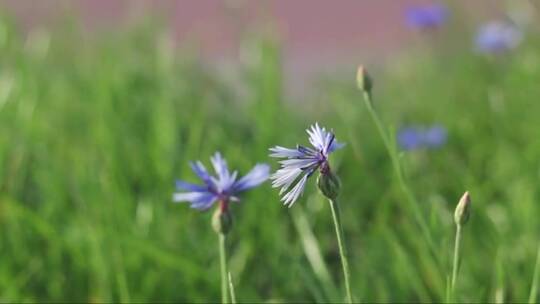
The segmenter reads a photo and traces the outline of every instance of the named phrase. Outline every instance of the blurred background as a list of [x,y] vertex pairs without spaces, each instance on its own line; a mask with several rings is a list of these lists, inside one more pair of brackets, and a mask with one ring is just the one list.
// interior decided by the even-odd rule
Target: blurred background
[[[210,226],[211,212],[201,212],[171,201],[176,178],[196,182],[188,161],[199,160],[208,165],[211,154],[220,150],[231,166],[244,174],[258,161],[277,166],[268,156],[269,146],[307,144],[305,129],[315,121],[334,130],[338,139],[348,144],[330,160],[343,181],[341,207],[352,272],[353,293],[358,300],[369,302],[439,302],[444,300],[454,240],[453,209],[464,190],[471,191],[474,214],[465,228],[458,300],[466,302],[536,302],[538,291],[533,278],[539,267],[540,131],[538,127],[540,63],[539,3],[534,0],[476,1],[365,0],[361,1],[133,0],[24,1],[0,0],[0,301],[156,302],[216,302],[220,294],[217,238]],[[344,300],[339,259],[328,205],[311,182],[302,198],[289,210],[280,204],[278,192],[267,183],[243,196],[241,204],[234,204],[235,224],[228,240],[229,263],[239,302],[337,302]],[[399,163],[419,209],[413,209],[354,82],[357,65],[365,64],[374,80],[374,103],[400,152]]]
[[[243,42],[248,35],[271,35],[280,45],[287,92],[308,92],[312,81],[323,73],[335,76],[348,77],[355,69],[351,62],[370,62],[383,63],[404,52],[426,47],[426,43],[419,40],[418,33],[405,26],[404,13],[411,6],[431,3],[430,1],[386,0],[381,1],[371,0],[362,1],[346,0],[334,5],[325,1],[291,1],[204,0],[200,1],[180,0],[114,0],[81,0],[73,1],[53,0],[37,3],[29,1],[3,0],[3,7],[8,14],[14,17],[20,28],[29,31],[49,28],[68,19],[75,21],[82,31],[78,34],[95,34],[128,28],[150,19],[169,35],[172,43],[176,46],[193,48],[205,61],[218,65],[226,70],[234,69],[245,54]],[[472,29],[482,23],[492,19],[512,17],[524,19],[532,17],[534,6],[533,1],[505,1],[479,0],[475,1],[452,1],[448,5],[458,10],[450,23],[462,29]],[[468,35],[459,39],[466,41],[472,38]]]

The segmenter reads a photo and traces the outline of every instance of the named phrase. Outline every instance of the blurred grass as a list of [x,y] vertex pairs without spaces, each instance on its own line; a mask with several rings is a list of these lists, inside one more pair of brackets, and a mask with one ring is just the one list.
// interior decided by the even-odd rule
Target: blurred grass
[[[78,301],[82,302],[143,301],[209,302],[219,299],[219,264],[215,236],[209,226],[210,214],[191,211],[186,205],[170,203],[174,179],[180,177],[195,180],[186,162],[197,159],[205,161],[218,149],[244,174],[255,162],[268,161],[267,148],[277,144],[288,146],[306,142],[304,129],[315,120],[334,129],[339,139],[349,144],[332,159],[343,181],[342,208],[355,297],[367,301],[441,301],[445,295],[446,281],[450,270],[454,228],[452,221],[453,208],[464,190],[472,192],[474,216],[464,230],[463,256],[458,289],[459,299],[466,302],[526,301],[529,297],[539,239],[540,129],[538,125],[540,86],[540,42],[532,33],[517,52],[494,58],[471,53],[465,40],[462,49],[403,58],[374,71],[376,107],[385,124],[393,129],[409,123],[441,123],[449,129],[449,143],[439,150],[407,152],[400,155],[407,182],[418,198],[437,251],[430,250],[393,174],[391,163],[354,85],[354,79],[325,79],[313,89],[314,100],[291,104],[283,94],[282,61],[279,44],[266,37],[248,37],[244,43],[249,56],[238,67],[240,87],[234,86],[212,66],[207,66],[189,49],[174,50],[160,28],[148,26],[98,37],[80,37],[77,30],[36,31],[24,36],[5,18],[1,18],[0,31],[0,301]],[[243,197],[243,203],[234,207],[236,223],[229,242],[230,265],[238,301],[342,301],[340,263],[329,208],[311,183],[302,199],[290,211],[279,203],[277,193],[267,184]]]

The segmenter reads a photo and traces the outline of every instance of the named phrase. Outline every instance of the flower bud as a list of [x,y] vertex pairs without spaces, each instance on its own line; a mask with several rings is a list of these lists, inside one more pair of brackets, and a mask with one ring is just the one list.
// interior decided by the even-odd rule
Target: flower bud
[[357,82],[357,87],[366,94],[370,97],[373,84],[372,80],[367,71],[362,65],[360,65],[357,70],[356,80]]
[[213,215],[212,220],[212,226],[213,228],[217,233],[226,234],[229,232],[232,227],[233,223],[233,218],[231,213],[228,208],[217,208]]
[[329,170],[328,171],[320,173],[317,180],[317,184],[319,189],[323,195],[329,199],[333,200],[337,198],[340,190],[341,184],[338,176],[334,174]]
[[463,194],[455,210],[454,218],[456,225],[461,226],[463,226],[468,220],[470,216],[470,209],[471,201],[470,196],[468,191]]

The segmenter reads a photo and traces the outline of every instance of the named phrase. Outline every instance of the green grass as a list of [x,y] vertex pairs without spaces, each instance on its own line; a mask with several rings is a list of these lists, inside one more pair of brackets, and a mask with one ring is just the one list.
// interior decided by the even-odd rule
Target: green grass
[[[472,197],[472,216],[463,232],[457,300],[469,302],[493,301],[522,302],[529,300],[536,260],[540,227],[540,130],[538,123],[540,111],[540,43],[532,33],[513,54],[490,59],[471,52],[466,37],[449,51],[403,55],[385,66],[373,68],[375,107],[386,128],[392,131],[407,123],[444,124],[449,130],[449,143],[439,150],[409,152],[398,155],[406,184],[414,194],[434,244],[429,244],[397,177],[386,149],[355,85],[355,74],[348,79],[326,79],[311,88],[313,99],[292,103],[284,94],[280,45],[266,37],[251,37],[244,42],[248,60],[237,64],[240,87],[202,61],[191,48],[170,49],[160,28],[148,26],[106,35],[80,36],[77,30],[68,29],[22,35],[3,17],[0,22],[0,301],[183,301],[204,302],[220,300],[220,274],[216,235],[210,226],[211,212],[201,213],[171,202],[175,177],[196,180],[187,163],[198,158],[206,163],[213,152],[219,149],[232,165],[244,173],[256,162],[269,161],[267,148],[277,144],[287,146],[307,142],[304,129],[316,121],[335,130],[338,139],[347,142],[346,148],[333,154],[333,164],[343,183],[340,201],[354,296],[364,301],[443,301],[451,269],[454,235],[453,210],[463,191],[469,190]],[[242,204],[234,205],[235,227],[228,236],[229,265],[238,302],[333,301],[344,300],[342,274],[329,205],[316,191],[314,179],[292,210],[283,207],[268,183],[244,196]],[[360,62],[350,62],[353,71]]]

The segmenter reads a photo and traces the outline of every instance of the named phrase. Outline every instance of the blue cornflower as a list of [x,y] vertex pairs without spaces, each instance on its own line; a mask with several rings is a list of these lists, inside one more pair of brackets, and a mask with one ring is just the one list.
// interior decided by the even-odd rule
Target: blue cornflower
[[435,28],[441,26],[446,20],[448,16],[448,11],[446,7],[441,4],[432,3],[432,4],[411,6],[406,10],[405,15],[407,24],[412,28],[423,29]]
[[[285,148],[277,145],[269,150],[272,152],[269,156],[277,158],[285,158],[279,162],[281,166],[279,170],[270,176],[274,188],[281,187],[280,195],[289,190],[282,198],[284,205],[291,207],[294,203],[303,193],[307,179],[319,168],[321,175],[327,175],[331,173],[328,158],[330,153],[344,146],[344,144],[337,142],[334,134],[320,127],[317,123],[305,131],[307,131],[312,148],[299,145],[294,149]],[[294,182],[296,181],[296,185],[290,189]]]
[[507,51],[513,49],[518,46],[522,39],[523,35],[520,29],[508,22],[493,21],[482,26],[478,30],[475,39],[475,44],[478,51],[485,53],[498,53]]
[[220,201],[220,208],[227,209],[229,201],[239,201],[238,194],[256,186],[268,179],[270,168],[267,164],[258,164],[247,174],[243,177],[237,180],[237,170],[231,173],[228,168],[226,161],[222,157],[220,153],[216,152],[211,160],[215,172],[217,176],[211,176],[200,161],[191,163],[191,168],[199,178],[203,181],[203,185],[194,184],[179,180],[176,181],[176,188],[181,191],[173,194],[173,202],[189,202],[192,208],[200,210],[206,210],[212,206],[216,201]]
[[438,148],[445,144],[447,140],[447,130],[442,126],[438,125],[434,125],[426,129],[418,127],[407,127],[400,130],[397,135],[397,141],[400,146],[403,150],[416,150],[422,148],[426,148],[431,149]]

